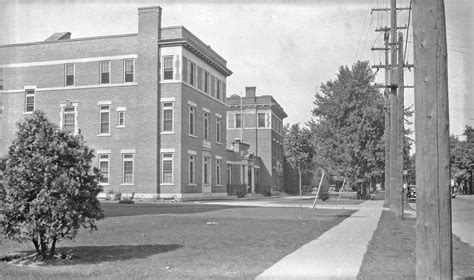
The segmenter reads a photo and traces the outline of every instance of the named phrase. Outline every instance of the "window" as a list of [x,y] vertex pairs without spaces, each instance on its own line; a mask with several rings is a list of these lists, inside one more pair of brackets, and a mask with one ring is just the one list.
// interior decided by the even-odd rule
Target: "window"
[[189,155],[189,184],[194,184],[196,183],[195,172],[195,162],[196,156],[194,155]]
[[3,90],[4,88],[4,69],[0,69],[0,90]]
[[222,118],[218,117],[216,119],[216,141],[217,143],[221,143],[221,128]]
[[117,112],[118,114],[118,119],[117,121],[118,127],[125,127],[125,111],[123,110],[122,112],[122,110]]
[[99,157],[99,163],[100,179],[100,183],[103,184],[109,184],[109,167],[110,169],[109,160],[109,154],[99,154],[98,159]]
[[205,93],[209,93],[209,72],[205,71],[204,72],[204,89]]
[[190,65],[190,77],[189,81],[191,85],[195,85],[195,78],[196,66],[195,64],[191,62]]
[[110,61],[103,61],[101,62],[100,63],[100,83],[103,84],[109,84],[110,82]]
[[164,102],[162,106],[162,132],[172,132],[173,130],[173,109],[174,103],[172,102]]
[[203,119],[204,125],[204,139],[209,139],[210,130],[209,123],[210,122],[209,118],[210,114],[206,112],[204,112],[204,121]]
[[134,180],[134,154],[123,154],[123,183],[126,184],[133,184]]
[[104,135],[110,134],[110,106],[108,105],[102,105],[98,107],[100,112],[99,117],[99,134],[106,134]]
[[259,129],[261,127],[265,127],[265,113],[258,113],[258,125]]
[[163,58],[163,69],[164,67],[163,78],[165,80],[172,80],[173,78],[173,56],[167,56]]
[[217,83],[216,88],[216,97],[219,101],[221,98],[221,81],[218,79],[216,79]]
[[229,184],[229,186],[232,182],[232,166],[231,164],[227,164],[227,184]]
[[196,108],[193,106],[189,106],[189,134],[195,136],[195,114]]
[[173,183],[173,154],[171,153],[165,153],[167,154],[162,154],[162,183]]
[[242,114],[235,114],[235,119],[236,123],[235,127],[238,128],[242,128],[243,126]]
[[134,82],[135,80],[135,60],[133,59],[128,59],[124,60],[124,79],[125,83]]
[[222,160],[218,159],[216,161],[216,185],[220,185],[222,184],[221,179],[221,168]]
[[66,133],[70,133],[74,134],[75,132],[75,122],[76,114],[75,107],[71,106],[68,106],[63,108],[62,128]]
[[26,89],[25,92],[25,112],[33,112],[35,109],[35,89]]
[[210,157],[206,156],[204,156],[203,159],[203,184],[208,184],[210,183],[209,178],[210,180],[210,170],[209,166],[210,162]]
[[66,64],[65,67],[65,85],[68,86],[73,86],[75,81],[75,65],[73,64]]

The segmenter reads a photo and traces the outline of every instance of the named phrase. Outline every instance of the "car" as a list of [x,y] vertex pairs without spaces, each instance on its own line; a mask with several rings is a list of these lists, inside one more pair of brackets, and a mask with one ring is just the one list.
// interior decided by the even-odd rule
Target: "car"
[[412,186],[408,186],[407,193],[407,198],[408,202],[415,202],[416,200],[416,186],[410,185]]

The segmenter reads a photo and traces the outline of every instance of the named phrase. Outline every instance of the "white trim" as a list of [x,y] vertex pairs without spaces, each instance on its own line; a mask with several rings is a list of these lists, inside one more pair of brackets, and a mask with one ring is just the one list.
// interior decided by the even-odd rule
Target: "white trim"
[[188,104],[194,107],[197,107],[197,104],[193,102],[188,100]]
[[98,101],[97,104],[97,105],[101,106],[99,105],[111,105],[112,103],[112,101]]
[[122,149],[121,152],[121,154],[134,154],[136,153],[135,150],[136,149]]
[[162,99],[161,97],[160,102],[164,103],[162,102],[175,102],[175,97],[165,97],[163,98]]
[[227,164],[238,165],[239,165],[243,162],[239,161],[226,161]]
[[127,111],[126,107],[116,107],[116,110],[117,112],[122,111]]
[[192,150],[188,150],[188,154],[193,155],[197,155],[197,152]]
[[[65,90],[86,89],[94,88],[115,87],[131,86],[135,86],[138,84],[135,82],[133,83],[126,83],[106,84],[91,85],[83,86],[71,86],[44,88],[40,88],[36,89],[37,92],[44,91],[50,91]],[[24,89],[16,89],[12,90],[4,90],[3,93],[16,93],[24,91]]]
[[166,148],[164,149],[160,149],[160,153],[174,153],[175,151],[175,149],[173,148]]
[[111,150],[97,150],[97,154],[110,154],[111,152]]
[[201,109],[205,112],[209,113],[210,115],[210,110],[204,107]]
[[215,154],[215,159],[217,159],[222,160],[222,156],[216,155]]
[[[37,91],[37,86],[35,85],[32,85],[28,86],[24,86],[23,90],[19,90],[23,92],[24,91],[28,89],[35,89],[33,90]],[[6,92],[5,90],[4,92]]]
[[215,113],[215,116],[222,119],[222,115],[217,113]]
[[110,56],[102,57],[96,57],[82,58],[63,60],[42,61],[34,62],[14,63],[10,64],[6,64],[0,65],[0,68],[11,68],[30,67],[39,66],[54,65],[63,64],[78,63],[95,62],[105,60],[112,60],[131,59],[135,59],[139,56],[136,54],[131,54],[127,55]]

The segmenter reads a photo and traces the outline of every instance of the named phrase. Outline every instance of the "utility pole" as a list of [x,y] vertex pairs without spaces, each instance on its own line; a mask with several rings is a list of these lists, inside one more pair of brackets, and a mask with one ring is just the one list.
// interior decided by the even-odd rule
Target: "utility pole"
[[390,209],[397,217],[402,218],[401,190],[402,186],[399,186],[402,180],[400,180],[402,173],[398,174],[398,161],[400,160],[398,152],[398,143],[399,139],[398,135],[399,131],[397,87],[398,87],[398,73],[404,70],[402,69],[398,69],[397,50],[397,19],[396,0],[391,0],[391,25],[390,30],[391,34],[390,49],[391,56],[390,79],[390,132],[391,130],[390,137]]
[[[384,109],[385,119],[384,121],[385,125],[384,131],[385,153],[385,195],[384,206],[389,208],[390,202],[390,142],[390,101],[389,97],[390,95],[390,91],[388,87],[389,77],[389,72],[388,68],[385,68],[385,84],[384,95],[385,111]],[[387,31],[384,33],[385,59],[385,65],[389,65],[389,34]]]
[[397,188],[400,188],[399,193],[397,189],[398,198],[396,204],[401,206],[401,217],[403,220],[404,208],[403,201],[404,201],[403,197],[404,193],[403,188],[404,152],[404,70],[403,37],[403,33],[399,31],[398,36],[398,97],[398,120],[399,124],[397,154],[398,152],[397,163]]
[[451,202],[449,182],[449,115],[448,92],[447,54],[445,12],[443,0],[433,0],[429,1],[413,0],[414,53],[415,69],[414,75],[415,87],[415,107],[416,167],[417,200],[416,243],[416,279],[453,279],[452,262],[452,228]]

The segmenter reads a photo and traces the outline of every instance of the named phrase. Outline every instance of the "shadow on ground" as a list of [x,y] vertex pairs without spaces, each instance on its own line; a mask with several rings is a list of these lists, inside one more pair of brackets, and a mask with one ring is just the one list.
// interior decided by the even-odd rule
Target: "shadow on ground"
[[[183,245],[173,244],[146,244],[142,245],[122,245],[100,246],[87,246],[65,247],[58,247],[56,253],[59,254],[65,254],[70,256],[74,256],[74,258],[70,260],[57,259],[47,261],[41,265],[67,265],[94,264],[105,262],[111,262],[135,259],[143,259],[153,255],[174,251],[184,247]],[[21,254],[29,255],[35,252],[33,251],[25,251]]]

